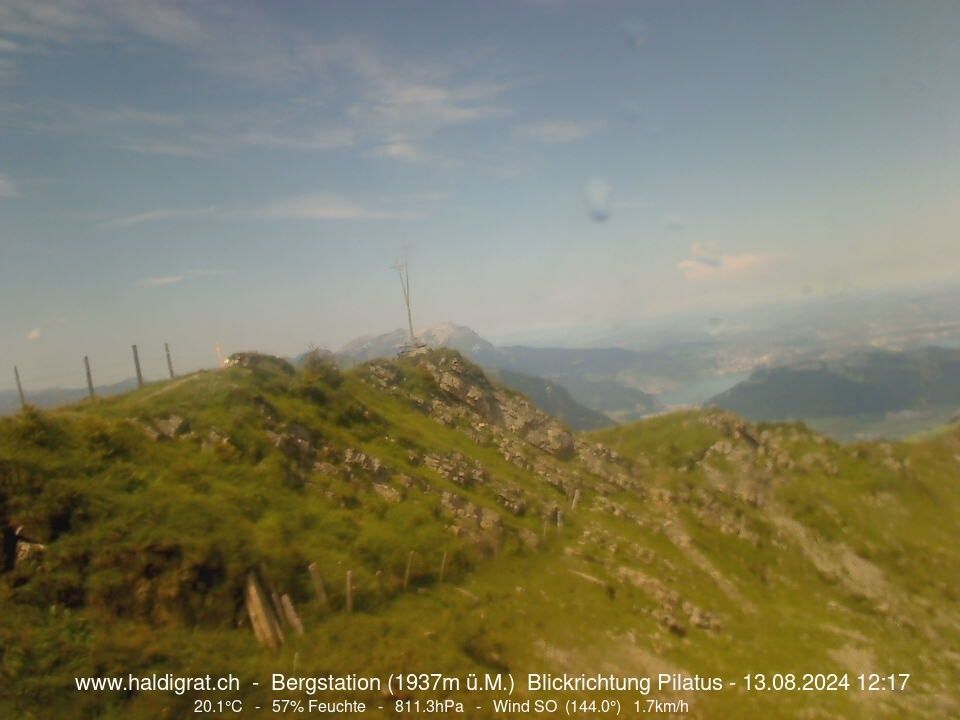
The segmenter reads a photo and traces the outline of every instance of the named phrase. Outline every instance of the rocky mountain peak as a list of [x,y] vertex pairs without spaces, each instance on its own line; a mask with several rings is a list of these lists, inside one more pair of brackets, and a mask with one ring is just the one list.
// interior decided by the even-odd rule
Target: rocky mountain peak
[[[431,347],[449,347],[470,355],[476,359],[481,359],[496,354],[496,348],[470,328],[449,322],[416,329],[417,340]],[[340,354],[361,361],[377,358],[394,357],[408,344],[409,338],[407,330],[399,328],[388,333],[374,336],[365,336],[352,341],[341,348]]]

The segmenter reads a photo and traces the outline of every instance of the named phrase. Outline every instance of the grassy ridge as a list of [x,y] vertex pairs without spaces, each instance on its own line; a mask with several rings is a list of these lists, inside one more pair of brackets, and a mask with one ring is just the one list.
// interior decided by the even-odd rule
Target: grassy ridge
[[[544,451],[538,430],[558,430],[448,350],[419,357],[360,366],[342,374],[318,361],[297,372],[280,361],[261,358],[49,414],[31,411],[0,421],[0,523],[45,546],[0,577],[0,715],[25,718],[178,717],[193,710],[190,696],[75,694],[72,677],[134,673],[237,674],[250,704],[266,698],[247,684],[272,672],[386,674],[399,671],[486,672],[654,673],[673,671],[739,678],[749,672],[912,672],[909,694],[725,692],[687,697],[693,717],[944,717],[959,709],[957,655],[960,643],[955,532],[960,520],[960,433],[904,444],[837,445],[796,424],[753,426],[721,411],[677,413],[581,436],[571,454]],[[275,655],[257,646],[243,610],[243,583],[252,570],[271,588],[291,596],[307,629]],[[334,610],[329,612],[316,600],[305,566],[317,562]],[[354,571],[355,613],[344,613],[346,569]],[[412,587],[401,586],[411,550]],[[442,584],[438,572],[444,551],[448,559]]]

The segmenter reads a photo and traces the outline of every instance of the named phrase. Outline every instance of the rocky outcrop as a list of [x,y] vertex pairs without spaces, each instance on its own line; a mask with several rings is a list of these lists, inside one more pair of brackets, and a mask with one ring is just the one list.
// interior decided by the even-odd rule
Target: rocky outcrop
[[423,465],[432,469],[444,477],[459,485],[468,486],[485,483],[488,479],[488,474],[482,464],[475,460],[470,463],[461,453],[456,452],[445,455],[431,454],[425,455],[422,460]]
[[446,513],[454,517],[456,521],[453,526],[454,534],[458,535],[474,533],[478,530],[487,531],[500,531],[503,521],[498,513],[488,508],[476,504],[461,495],[451,492],[445,491],[441,493],[441,506]]
[[542,412],[522,396],[508,391],[491,383],[479,368],[464,360],[458,353],[451,351],[437,351],[424,354],[417,359],[419,366],[427,371],[443,394],[439,404],[435,399],[432,413],[448,424],[453,424],[459,416],[457,405],[468,410],[489,425],[518,435],[531,445],[554,456],[566,459],[574,456],[575,444],[573,434],[559,422]]
[[527,508],[527,501],[523,492],[517,488],[509,487],[501,487],[495,491],[495,498],[498,503],[507,510],[514,515],[519,516],[523,515]]
[[467,406],[487,421],[499,424],[502,420],[502,412],[496,397],[496,390],[480,369],[464,360],[456,353],[432,353],[421,356],[420,365],[428,370],[436,383],[443,392]]
[[274,447],[289,459],[304,467],[312,465],[316,453],[311,432],[306,427],[290,422],[282,433],[277,433],[268,431],[267,435]]
[[532,469],[532,465],[527,459],[524,444],[516,440],[508,435],[502,434],[495,437],[494,441],[503,458],[508,462],[513,465],[524,470],[528,470]]
[[165,418],[154,419],[150,421],[135,421],[135,423],[151,440],[160,441],[170,440],[187,434],[189,431],[189,423],[183,418],[177,415],[170,415]]
[[201,441],[202,448],[228,448],[232,446],[228,435],[224,433],[217,428],[213,427],[206,434]]
[[39,562],[46,550],[46,546],[42,543],[38,543],[21,540],[17,545],[16,552],[15,567],[20,568],[26,565],[35,564]]
[[401,502],[403,500],[403,496],[400,490],[386,483],[375,482],[372,487],[375,492],[383,499],[388,502],[394,504]]
[[343,460],[343,464],[348,467],[351,471],[364,471],[376,477],[381,477],[389,474],[389,468],[381,459],[357,449],[352,448],[348,448],[344,451]]
[[395,364],[387,361],[372,361],[367,365],[370,375],[377,384],[384,389],[390,389],[396,387],[402,380],[402,374]]
[[4,526],[2,534],[2,546],[0,556],[0,572],[6,572],[16,569],[21,570],[32,565],[36,566],[41,560],[46,550],[46,546],[42,543],[34,541],[25,532],[23,527],[16,527]]
[[279,371],[287,375],[293,375],[295,371],[293,366],[287,361],[281,358],[265,354],[252,352],[242,352],[232,354],[224,364],[225,367],[238,367],[253,370]]
[[189,430],[189,426],[186,420],[179,416],[175,415],[171,415],[166,418],[154,421],[154,426],[163,437],[172,438],[185,434]]
[[525,436],[526,440],[536,447],[552,455],[566,459],[573,457],[574,443],[572,434],[557,423],[551,422],[534,428]]
[[718,616],[681,597],[679,593],[669,588],[665,584],[635,568],[622,566],[615,571],[618,579],[643,591],[656,605],[652,614],[661,624],[675,634],[681,636],[686,635],[689,626],[707,630],[719,630],[722,626]]

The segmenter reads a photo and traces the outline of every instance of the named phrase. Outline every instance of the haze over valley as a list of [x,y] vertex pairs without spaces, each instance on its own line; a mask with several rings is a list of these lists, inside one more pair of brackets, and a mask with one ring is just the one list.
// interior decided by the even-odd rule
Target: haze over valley
[[[758,421],[801,420],[838,439],[849,440],[876,437],[908,437],[951,422],[960,412],[955,362],[960,344],[960,290],[951,286],[811,300],[779,307],[765,306],[709,318],[681,316],[652,325],[599,338],[580,331],[564,333],[559,340],[580,339],[580,343],[558,346],[541,343],[496,345],[472,330],[449,322],[417,329],[416,338],[429,346],[454,348],[494,374],[505,384],[529,396],[540,408],[577,429],[591,429],[683,408],[716,405]],[[357,338],[326,354],[344,368],[378,358],[393,358],[409,344],[408,330],[399,328],[389,333]],[[67,389],[30,389],[30,401],[40,407],[54,407],[86,397],[86,387]],[[0,391],[0,412],[16,412],[20,403],[16,391]],[[135,380],[128,378],[97,389],[100,394],[109,395],[135,388]]]

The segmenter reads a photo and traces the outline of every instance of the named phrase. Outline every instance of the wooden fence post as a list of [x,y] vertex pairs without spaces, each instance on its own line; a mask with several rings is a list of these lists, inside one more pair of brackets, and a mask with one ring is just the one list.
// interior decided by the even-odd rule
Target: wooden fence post
[[346,609],[348,614],[351,614],[353,610],[353,587],[352,570],[347,570],[346,575]]
[[315,562],[311,562],[308,568],[316,594],[321,606],[324,610],[329,612],[331,609],[330,603],[319,568]]
[[297,634],[302,636],[304,633],[304,627],[300,618],[294,606],[290,595],[285,593],[281,597],[281,605],[288,624],[294,629]]
[[576,510],[578,504],[580,499],[580,489],[576,489],[571,503],[571,510]]
[[91,400],[95,399],[95,393],[91,370],[88,356],[84,356],[84,361],[89,397]]
[[279,595],[275,590],[271,588],[270,593],[270,599],[275,618],[277,619],[281,626],[281,627],[286,624],[286,619],[280,599]]
[[276,650],[283,644],[284,640],[282,631],[263,590],[254,573],[250,572],[247,578],[245,593],[246,606],[253,630],[258,640],[272,650]]
[[406,591],[409,585],[411,573],[414,554],[412,549],[408,554],[408,556],[404,575],[403,584],[403,590]]
[[164,343],[164,347],[166,358],[167,365],[169,373],[170,379],[174,379],[175,375],[168,343]]
[[132,350],[136,374],[138,386],[139,388],[143,388],[144,384],[141,368],[137,345],[132,345]]
[[17,366],[14,366],[14,373],[16,381],[17,388],[22,409],[26,407],[26,402],[24,392],[23,390],[19,373]]

